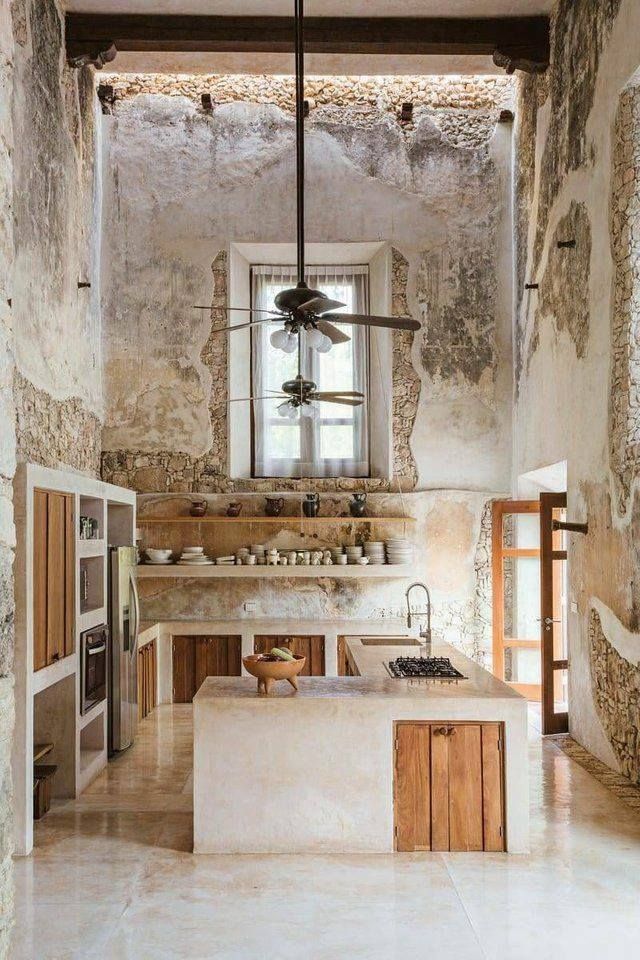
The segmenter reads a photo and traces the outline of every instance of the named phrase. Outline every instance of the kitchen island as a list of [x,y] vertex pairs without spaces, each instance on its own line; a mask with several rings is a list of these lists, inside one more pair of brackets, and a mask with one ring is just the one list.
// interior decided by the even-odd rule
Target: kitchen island
[[244,677],[207,677],[194,699],[194,852],[198,854],[228,853],[353,853],[416,850],[472,850],[526,852],[528,848],[528,788],[526,700],[448,644],[433,644],[432,655],[448,657],[465,679],[417,681],[391,678],[385,665],[398,657],[417,656],[421,649],[411,637],[390,639],[361,636],[347,640],[347,661],[351,677],[300,677],[298,693],[287,683],[277,683],[271,696],[258,696],[255,679]]

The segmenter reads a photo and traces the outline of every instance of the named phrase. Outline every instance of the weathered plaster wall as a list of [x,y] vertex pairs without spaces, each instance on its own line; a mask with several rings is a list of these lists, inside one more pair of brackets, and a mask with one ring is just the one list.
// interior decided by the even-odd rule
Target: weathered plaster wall
[[[510,90],[510,81],[368,81],[345,79],[310,81],[311,112],[307,136],[308,239],[325,242],[388,240],[395,246],[394,305],[423,320],[420,336],[397,338],[395,351],[394,436],[399,472],[405,489],[443,487],[491,491],[504,488],[510,463],[510,127],[496,122]],[[212,353],[225,371],[221,350],[208,343],[211,328],[219,322],[219,257],[232,241],[279,242],[290,238],[294,222],[292,85],[289,79],[236,77],[186,81],[161,78],[115,78],[119,99],[113,116],[105,117],[104,311],[107,410],[104,437],[103,473],[148,491],[184,489],[226,490],[251,488],[229,478],[216,417],[225,418],[226,383],[212,376]],[[401,100],[414,99],[414,123],[404,126],[396,120]],[[216,105],[211,114],[204,113],[195,97],[200,89],[210,89]],[[215,303],[211,318],[194,313],[191,307],[194,302]],[[389,484],[373,480],[368,487],[382,489]]]
[[[18,458],[56,467],[63,465],[98,475],[102,405],[99,264],[100,175],[96,164],[97,104],[92,70],[71,70],[65,64],[62,15],[55,0],[12,0],[11,7],[15,33],[15,83],[12,107],[14,133],[14,221],[15,255],[12,307],[16,369],[14,396],[18,417]],[[79,290],[78,281],[92,284]]]
[[[635,180],[637,163],[635,93],[624,90],[640,64],[636,38],[640,29],[640,6],[633,0],[611,0],[596,4],[583,0],[559,0],[552,24],[552,64],[547,79],[527,79],[520,87],[516,183],[523,187],[516,223],[518,301],[514,481],[520,473],[565,460],[568,464],[568,498],[570,519],[589,520],[588,536],[571,536],[569,557],[570,597],[578,609],[570,614],[570,723],[572,735],[601,759],[638,780],[640,772],[631,755],[637,747],[638,721],[639,604],[637,578],[640,509],[635,474],[638,387],[635,357],[640,319],[636,301],[635,236],[639,198]],[[558,241],[575,239],[574,248],[558,248]],[[539,282],[539,290],[524,291],[524,282]]]
[[12,160],[13,134],[10,106],[13,84],[13,31],[8,6],[4,3],[0,8],[0,957],[7,956],[13,912],[12,850],[11,767],[11,746],[14,717],[12,680],[14,607],[12,563],[15,540],[13,517],[12,479],[15,468],[15,438],[12,387],[13,368],[11,311],[8,302],[11,296],[14,248],[12,211],[13,189],[13,165]]
[[[308,81],[311,112],[307,126],[307,238],[315,242],[386,241],[392,245],[392,311],[421,319],[420,333],[394,335],[392,411],[394,478],[351,481],[345,477],[313,483],[326,493],[365,487],[370,491],[396,491],[393,512],[414,511],[422,574],[434,591],[436,628],[482,660],[489,650],[484,510],[487,500],[508,488],[511,448],[511,212],[510,208],[511,126],[497,123],[501,110],[511,103],[511,80],[408,78],[401,80],[341,78]],[[103,286],[106,417],[103,438],[103,477],[150,494],[179,492],[236,493],[273,490],[274,482],[231,478],[228,470],[227,343],[211,333],[225,322],[229,242],[280,242],[291,239],[295,216],[293,86],[291,78],[115,77],[117,100],[113,115],[105,116]],[[275,615],[288,602],[295,616],[373,616],[399,609],[405,585],[391,581],[384,588],[335,581],[288,590],[267,583],[182,586],[163,582],[145,598],[145,616],[212,618],[237,615],[248,594],[259,597],[261,616]],[[414,101],[413,123],[398,122],[400,104]],[[210,91],[215,105],[211,114],[201,110],[199,94]],[[306,481],[276,481],[280,490],[305,489]],[[438,491],[408,494],[411,506],[396,499],[399,486],[405,491]],[[193,303],[211,303],[210,317],[191,310]]]
[[[415,519],[405,527],[378,525],[371,537],[406,536],[417,544],[413,578],[426,581],[432,594],[434,635],[457,645],[478,662],[490,665],[491,635],[491,505],[483,494],[454,491],[424,491],[404,494],[370,494],[367,507],[373,516],[406,515]],[[240,619],[247,616],[242,604],[249,598],[258,605],[251,618],[294,618],[302,623],[325,619],[376,619],[406,616],[404,593],[409,581],[389,579],[372,581],[323,578],[319,581],[252,579],[222,581],[140,580],[140,591],[144,619],[189,620]],[[196,535],[208,553],[221,555],[257,539],[268,547],[306,549],[356,542],[364,531],[347,517],[342,525],[314,525],[312,535],[306,535],[294,524],[273,532],[263,526],[239,529],[202,524]],[[185,515],[190,496],[142,494],[139,498],[139,516],[167,517]],[[184,528],[177,524],[142,526],[142,546],[166,546],[178,552],[184,545]],[[322,496],[322,516],[345,516],[345,497],[327,494]],[[263,496],[242,494],[233,497],[243,504],[243,513],[250,516],[263,511]],[[207,494],[209,514],[222,514],[231,498],[218,494]],[[299,512],[299,497],[288,493],[285,513]],[[422,596],[414,601],[423,604]]]

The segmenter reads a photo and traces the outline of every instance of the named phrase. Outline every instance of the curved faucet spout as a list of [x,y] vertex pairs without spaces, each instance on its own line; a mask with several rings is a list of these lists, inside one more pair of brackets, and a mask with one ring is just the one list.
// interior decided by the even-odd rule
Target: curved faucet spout
[[[412,623],[412,615],[425,615],[427,619],[426,627],[421,626],[419,633],[419,637],[425,641],[425,643],[430,645],[432,636],[431,629],[431,601],[429,589],[423,582],[418,581],[413,583],[407,588],[405,596],[407,605],[407,627],[411,629]],[[415,588],[419,588],[423,589],[426,595],[426,610],[422,610],[412,611],[410,599],[411,593]]]

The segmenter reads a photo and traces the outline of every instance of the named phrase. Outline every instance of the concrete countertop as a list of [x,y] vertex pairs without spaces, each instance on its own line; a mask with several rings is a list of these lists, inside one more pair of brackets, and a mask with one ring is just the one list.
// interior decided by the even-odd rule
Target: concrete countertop
[[348,677],[298,677],[299,689],[297,694],[288,682],[275,683],[269,698],[257,694],[255,677],[207,677],[194,698],[194,704],[202,705],[206,702],[232,699],[253,700],[260,703],[272,701],[347,698],[352,699],[371,698],[461,702],[466,700],[521,701],[524,707],[526,703],[518,693],[448,644],[434,642],[431,655],[449,657],[454,665],[466,678],[454,681],[442,680],[417,681],[390,678],[383,663],[401,656],[418,656],[421,648],[415,644],[367,645],[367,637],[361,636],[347,639],[348,657],[360,676]]

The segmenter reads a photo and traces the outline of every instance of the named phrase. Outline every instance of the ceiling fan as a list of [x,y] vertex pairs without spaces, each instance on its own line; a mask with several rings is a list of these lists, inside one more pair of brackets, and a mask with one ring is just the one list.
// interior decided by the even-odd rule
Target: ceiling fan
[[362,405],[364,394],[358,391],[318,391],[317,386],[313,381],[307,380],[299,373],[296,378],[284,383],[281,391],[268,391],[267,395],[260,397],[234,398],[228,402],[238,402],[260,400],[276,400],[283,397],[283,402],[278,405],[277,410],[279,416],[294,420],[299,413],[304,416],[313,418],[317,416],[317,408],[312,401],[320,401],[356,407]]
[[[246,323],[219,328],[211,333],[225,333],[249,327],[256,323],[284,322],[284,326],[273,332],[270,338],[272,345],[288,353],[294,352],[298,345],[300,331],[305,330],[307,345],[321,352],[328,352],[333,345],[348,341],[350,337],[334,324],[357,324],[412,331],[420,328],[420,323],[411,317],[393,317],[333,312],[346,305],[329,298],[321,291],[309,288],[305,281],[304,192],[304,23],[303,0],[294,0],[295,12],[296,139],[297,235],[297,286],[280,292],[275,298],[275,310],[271,311],[251,308],[223,308],[254,314],[265,314]],[[211,310],[211,306],[197,306],[193,309]]]

